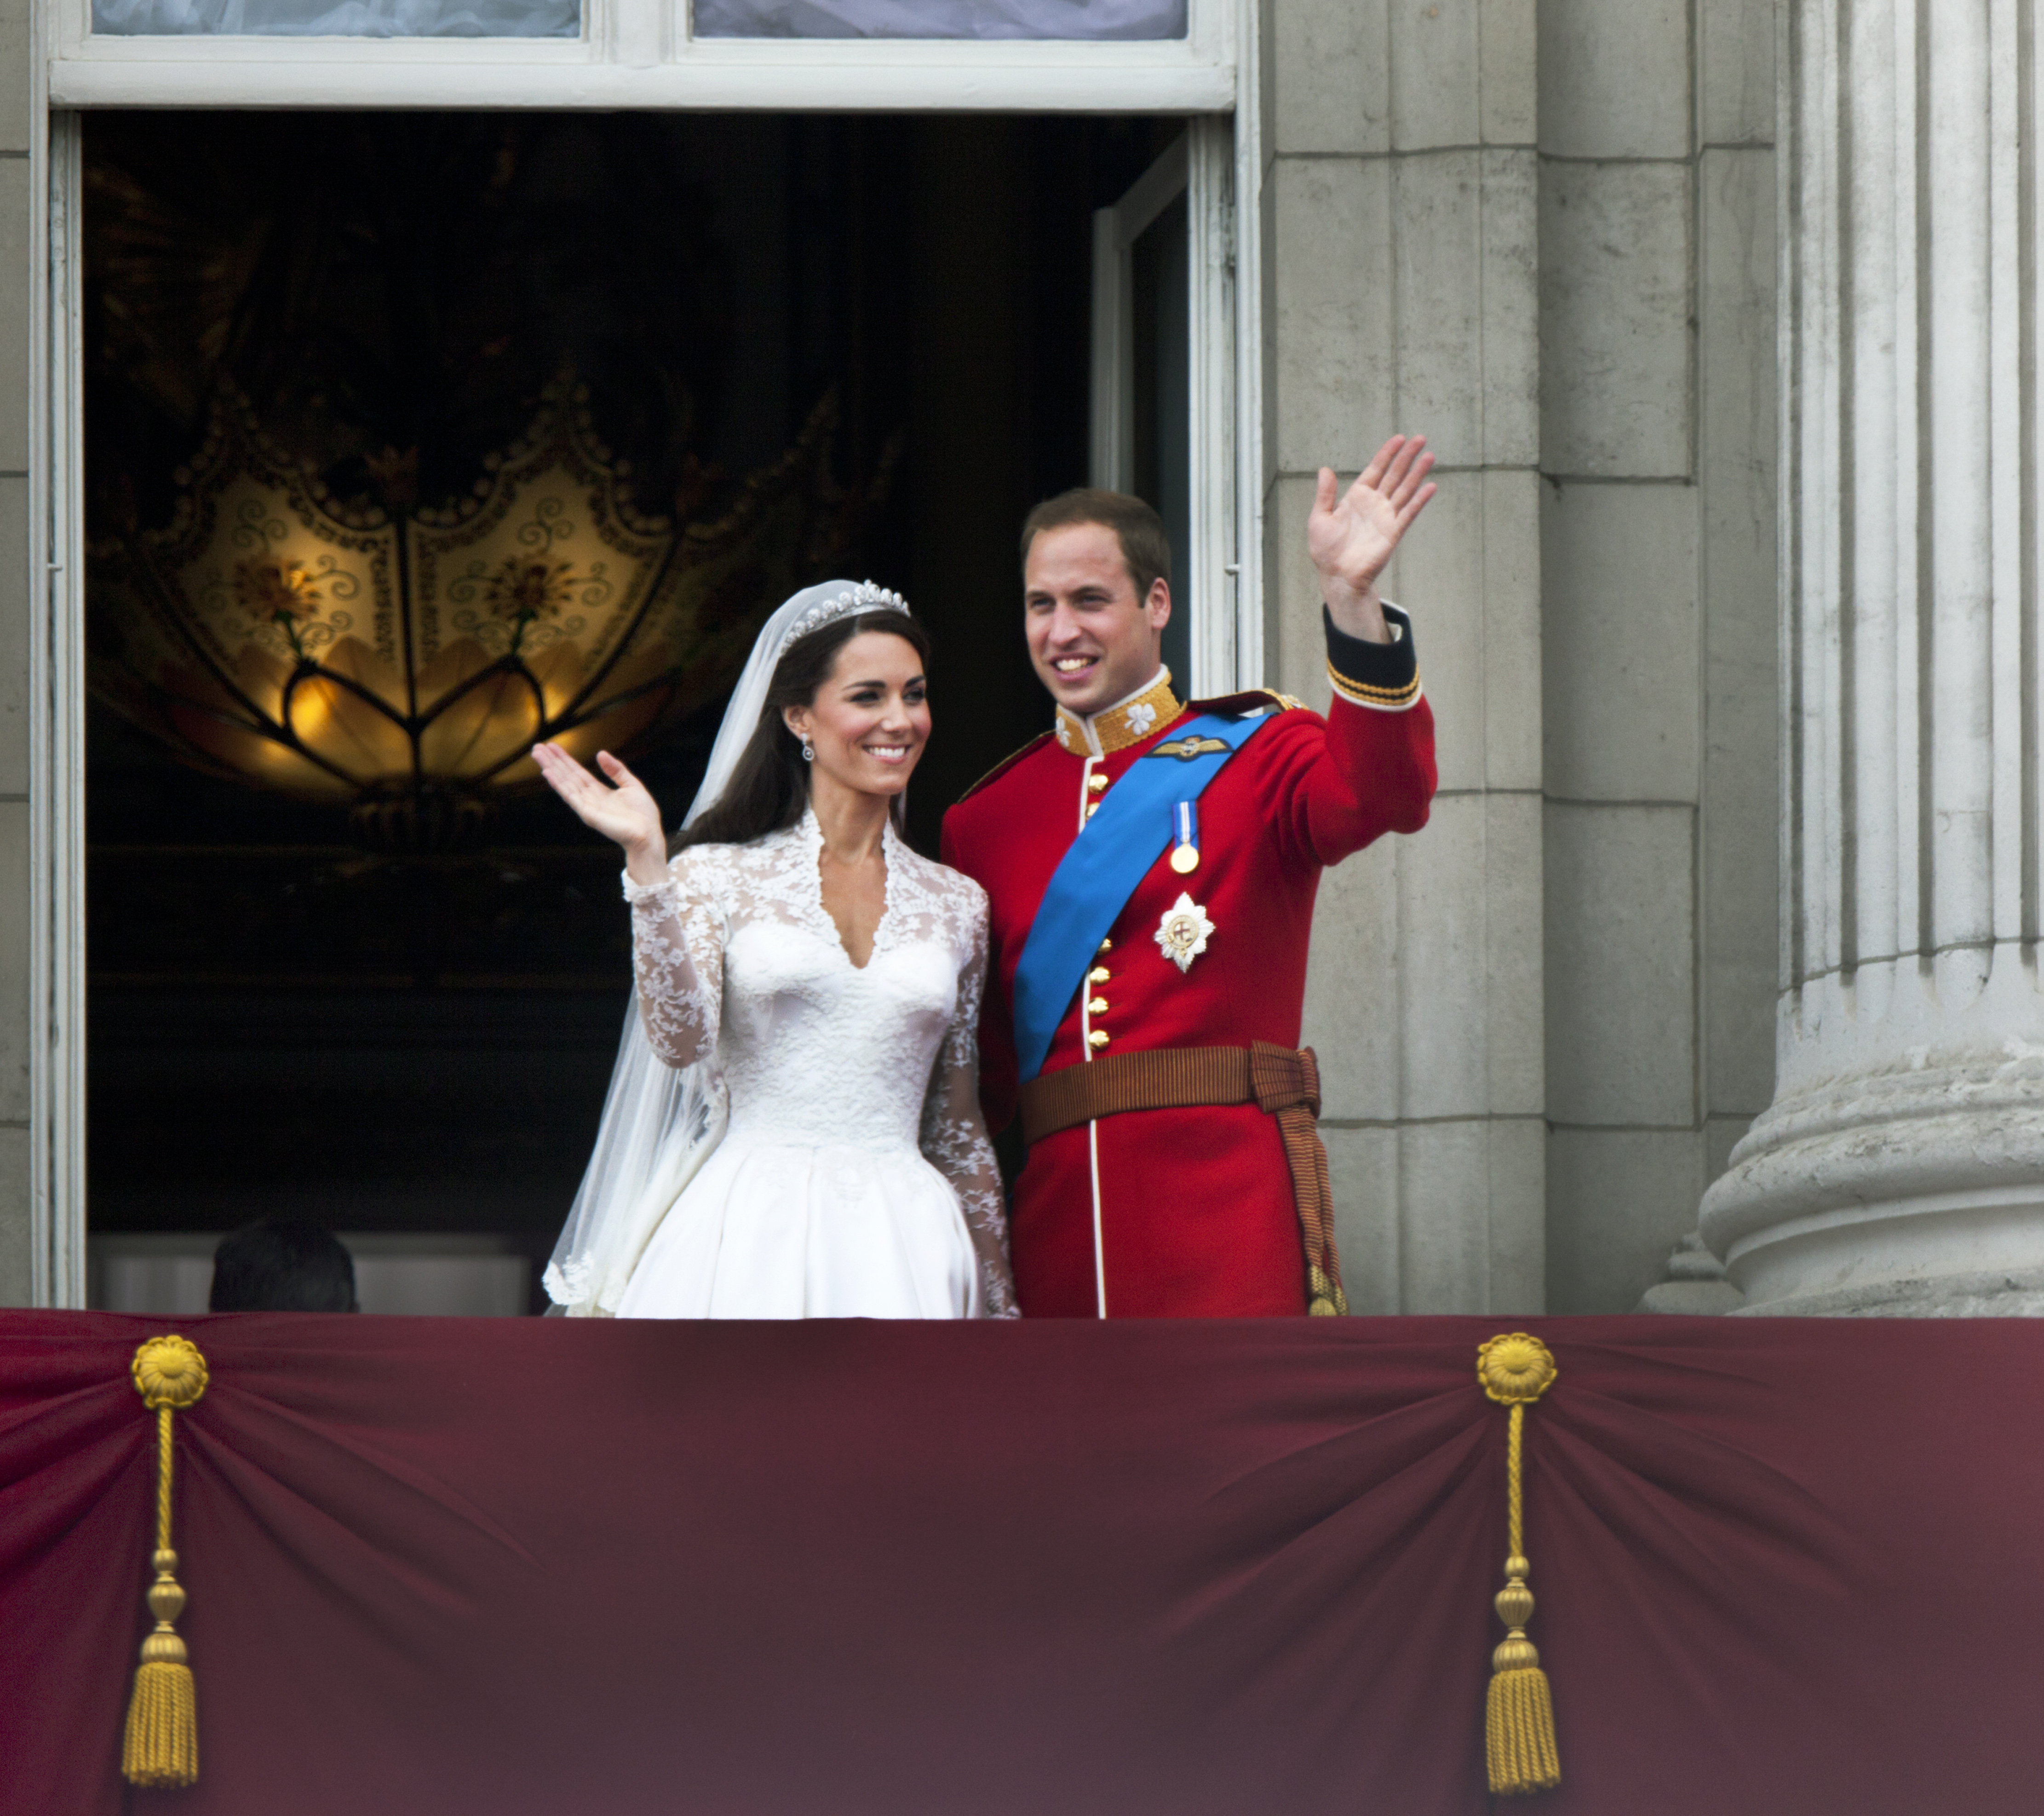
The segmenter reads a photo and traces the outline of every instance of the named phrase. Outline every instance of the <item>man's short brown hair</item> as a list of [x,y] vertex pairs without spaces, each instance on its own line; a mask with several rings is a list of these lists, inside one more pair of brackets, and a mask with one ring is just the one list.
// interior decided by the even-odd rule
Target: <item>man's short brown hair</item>
[[1139,498],[1105,489],[1074,488],[1037,505],[1028,515],[1021,532],[1020,553],[1024,571],[1032,540],[1041,532],[1078,525],[1096,524],[1114,531],[1139,602],[1146,602],[1154,583],[1161,579],[1169,584],[1171,576],[1171,548],[1161,517],[1149,504]]

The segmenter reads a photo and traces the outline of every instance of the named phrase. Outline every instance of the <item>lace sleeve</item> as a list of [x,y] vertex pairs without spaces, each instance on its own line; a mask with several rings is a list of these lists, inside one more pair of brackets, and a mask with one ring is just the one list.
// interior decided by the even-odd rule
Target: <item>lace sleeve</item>
[[923,1114],[920,1146],[926,1159],[950,1180],[962,1206],[978,1261],[982,1314],[990,1317],[1019,1317],[1009,1256],[1004,1191],[980,1106],[977,1036],[987,964],[987,921],[985,898],[975,887],[970,958],[961,972],[955,1013],[936,1058]]
[[650,1044],[659,1057],[670,1067],[686,1068],[711,1056],[716,1045],[720,1017],[723,972],[724,917],[692,852],[683,852],[671,862],[667,879],[655,885],[639,885],[626,876],[623,890],[632,912],[635,977],[639,1007]]

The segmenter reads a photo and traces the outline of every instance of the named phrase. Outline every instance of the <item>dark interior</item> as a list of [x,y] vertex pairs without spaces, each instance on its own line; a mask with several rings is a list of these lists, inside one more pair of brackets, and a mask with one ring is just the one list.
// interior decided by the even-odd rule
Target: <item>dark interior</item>
[[[525,426],[548,379],[571,367],[605,442],[632,460],[636,501],[648,511],[706,510],[789,448],[821,404],[835,408],[830,464],[843,501],[822,567],[904,591],[932,631],[936,737],[911,795],[911,834],[932,852],[943,807],[1047,719],[1021,645],[1015,533],[1030,503],[1086,478],[1090,212],[1117,197],[1179,129],[1178,121],[1111,118],[186,114],[93,114],[86,120],[87,471],[92,538],[163,521],[222,385],[237,390],[267,434],[341,498],[372,495],[394,455],[409,458],[421,498],[454,498]],[[305,1215],[338,1229],[493,1232],[545,1255],[579,1178],[617,1043],[630,968],[614,858],[541,790],[501,798],[485,835],[458,851],[364,849],[343,810],[202,772],[95,698],[88,734],[90,1216],[95,1231],[219,1230],[260,1214]],[[724,701],[715,690],[626,752],[677,820],[692,794]],[[94,638],[121,635],[95,606]]]

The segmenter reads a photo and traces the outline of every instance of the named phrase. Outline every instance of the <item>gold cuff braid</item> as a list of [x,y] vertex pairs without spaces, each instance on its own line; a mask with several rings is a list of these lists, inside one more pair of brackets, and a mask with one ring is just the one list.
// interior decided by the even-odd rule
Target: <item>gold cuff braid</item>
[[1379,687],[1360,682],[1340,672],[1330,660],[1327,666],[1329,677],[1337,693],[1354,704],[1394,711],[1408,708],[1418,700],[1422,692],[1419,675],[1397,688]]

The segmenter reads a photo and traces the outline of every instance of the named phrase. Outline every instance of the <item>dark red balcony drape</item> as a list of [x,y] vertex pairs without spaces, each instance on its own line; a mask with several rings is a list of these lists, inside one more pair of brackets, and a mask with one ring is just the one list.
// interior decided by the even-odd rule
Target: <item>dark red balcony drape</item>
[[[8,1813],[203,1816],[1458,1816],[1485,1811],[1481,1722],[1504,1537],[1504,1414],[1474,1385],[1476,1345],[1514,1321],[1452,1318],[1161,1324],[709,1325],[249,1316],[177,1321],[25,1312],[0,1315],[0,1802]],[[2044,1691],[2044,1324],[1561,1318],[1523,1321],[1555,1350],[1562,1378],[1530,1419],[1527,1535],[1566,1784],[1523,1807],[1559,1816],[1903,1816],[2035,1810]],[[126,1376],[138,1341],[175,1327],[200,1345],[213,1385],[180,1425],[177,1522],[198,1699],[202,1783],[190,1792],[127,1791],[117,1778],[120,1724],[144,1614],[152,1427]]]

